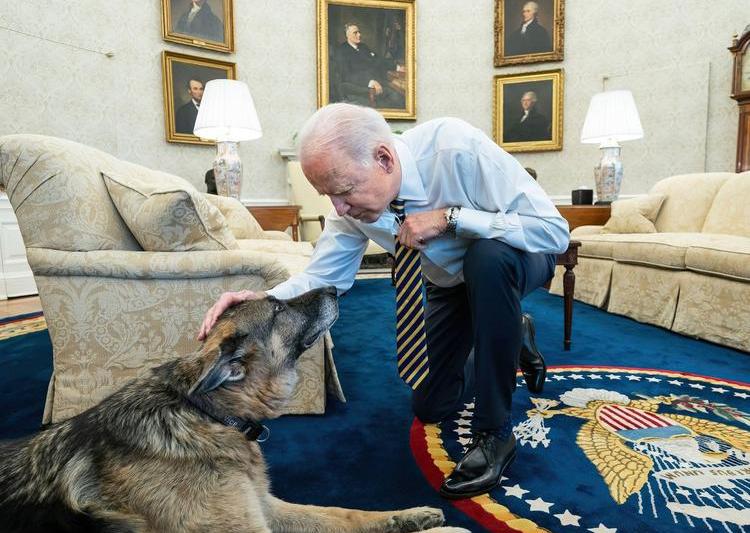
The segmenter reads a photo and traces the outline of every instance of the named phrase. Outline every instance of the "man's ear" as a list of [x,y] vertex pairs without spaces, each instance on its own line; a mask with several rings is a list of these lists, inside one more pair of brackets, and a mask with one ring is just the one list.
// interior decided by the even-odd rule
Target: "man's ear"
[[387,146],[381,143],[376,150],[375,158],[378,164],[388,173],[392,173],[395,167],[395,161],[393,151]]

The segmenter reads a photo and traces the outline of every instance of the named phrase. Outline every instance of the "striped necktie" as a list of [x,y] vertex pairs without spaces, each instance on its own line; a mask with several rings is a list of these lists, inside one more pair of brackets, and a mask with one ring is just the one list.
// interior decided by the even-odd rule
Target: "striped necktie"
[[[396,317],[396,337],[399,376],[415,390],[429,373],[422,290],[423,284],[419,250],[407,248],[396,239],[395,251]],[[390,204],[400,223],[404,221],[405,216],[403,200],[396,199]]]

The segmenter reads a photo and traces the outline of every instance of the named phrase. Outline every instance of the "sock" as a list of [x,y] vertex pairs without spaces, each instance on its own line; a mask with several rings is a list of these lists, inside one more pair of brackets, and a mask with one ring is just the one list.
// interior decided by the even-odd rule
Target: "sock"
[[481,430],[481,432],[491,434],[495,436],[499,439],[503,441],[507,440],[510,436],[512,432],[512,423],[511,418],[512,417],[508,416],[504,424],[499,427],[495,429]]

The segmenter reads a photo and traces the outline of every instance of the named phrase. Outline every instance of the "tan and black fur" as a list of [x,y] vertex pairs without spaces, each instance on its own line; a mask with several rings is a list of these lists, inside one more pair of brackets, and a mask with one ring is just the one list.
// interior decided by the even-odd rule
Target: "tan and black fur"
[[[295,360],[331,326],[338,315],[334,289],[320,289],[284,302],[272,298],[246,302],[227,311],[211,332],[200,352],[156,367],[149,375],[136,379],[88,411],[27,439],[0,446],[0,531],[17,532],[312,532],[416,532],[443,524],[442,511],[424,507],[401,511],[373,512],[290,504],[271,496],[260,446],[237,430],[217,422],[207,415],[232,416],[259,421],[277,416],[296,383]],[[435,527],[431,532],[459,532],[465,530]]]

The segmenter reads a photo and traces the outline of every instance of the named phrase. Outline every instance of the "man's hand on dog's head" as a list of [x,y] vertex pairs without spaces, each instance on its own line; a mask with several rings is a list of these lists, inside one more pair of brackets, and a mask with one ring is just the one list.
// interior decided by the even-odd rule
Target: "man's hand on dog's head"
[[244,301],[264,299],[268,295],[263,291],[256,291],[244,290],[237,292],[227,292],[223,293],[214,305],[207,311],[197,337],[199,341],[205,340],[209,332],[223,312],[227,309]]

